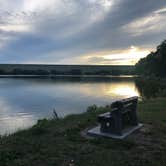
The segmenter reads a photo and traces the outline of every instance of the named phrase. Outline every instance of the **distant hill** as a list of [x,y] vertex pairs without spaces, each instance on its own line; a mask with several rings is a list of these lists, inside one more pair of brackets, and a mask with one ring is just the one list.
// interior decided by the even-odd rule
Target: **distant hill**
[[0,64],[0,75],[10,75],[8,74],[17,75],[65,75],[80,75],[84,74],[89,75],[125,75],[134,74],[135,67],[134,66],[130,66],[110,65],[53,65],[35,64]]
[[157,48],[155,52],[151,52],[147,57],[143,58],[135,65],[136,69],[136,72],[139,74],[144,75],[155,76],[162,77],[166,77],[166,40],[165,40],[158,46],[157,47]]

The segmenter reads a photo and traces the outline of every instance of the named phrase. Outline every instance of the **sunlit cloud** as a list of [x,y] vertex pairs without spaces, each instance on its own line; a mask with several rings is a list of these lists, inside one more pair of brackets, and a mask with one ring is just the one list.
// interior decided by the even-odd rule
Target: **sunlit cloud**
[[21,32],[24,31],[28,31],[29,29],[29,27],[24,25],[2,25],[4,26],[0,26],[0,30],[5,31],[13,31],[17,32],[17,31]]
[[147,16],[143,17],[133,21],[130,23],[122,27],[123,30],[130,33],[134,36],[138,36],[143,34],[146,33],[154,33],[159,32],[161,33],[162,31],[165,32],[166,26],[166,8],[162,8],[162,9],[157,10]]
[[[67,0],[17,0],[0,0],[0,59],[1,63],[32,63],[79,64],[135,64],[139,58],[146,56],[153,48],[166,38],[165,34],[166,24],[166,19],[165,15],[166,11],[166,3],[162,0],[146,2],[142,0],[138,1],[134,0],[133,1],[127,0],[87,0],[83,1]],[[142,5],[144,2],[144,8]]]
[[166,14],[166,7],[162,8],[158,10],[157,10],[153,13],[160,14]]

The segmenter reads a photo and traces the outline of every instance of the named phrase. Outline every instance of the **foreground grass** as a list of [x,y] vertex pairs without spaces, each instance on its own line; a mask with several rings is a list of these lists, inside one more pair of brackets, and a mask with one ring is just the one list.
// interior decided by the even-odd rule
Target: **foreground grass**
[[[165,166],[166,164],[166,98],[162,98],[145,101],[138,105],[140,120],[145,124],[143,128],[122,141],[102,138],[88,139],[83,136],[79,133],[88,127],[96,124],[96,116],[102,112],[108,111],[108,108],[97,108],[97,110],[87,112],[81,115],[71,115],[62,120],[40,120],[37,125],[28,130],[18,132],[10,136],[0,138],[0,166],[65,166],[69,165],[74,166],[121,166],[119,165],[128,166]],[[73,160],[73,164],[69,163]]]

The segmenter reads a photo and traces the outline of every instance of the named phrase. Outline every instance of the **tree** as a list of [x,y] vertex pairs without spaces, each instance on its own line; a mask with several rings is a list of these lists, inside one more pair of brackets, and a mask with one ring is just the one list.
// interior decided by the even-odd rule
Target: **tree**
[[157,47],[157,48],[155,52],[151,52],[147,57],[143,58],[135,65],[136,69],[136,71],[138,74],[145,75],[150,75],[150,76],[152,75],[162,77],[166,76],[166,40],[165,40],[158,46]]

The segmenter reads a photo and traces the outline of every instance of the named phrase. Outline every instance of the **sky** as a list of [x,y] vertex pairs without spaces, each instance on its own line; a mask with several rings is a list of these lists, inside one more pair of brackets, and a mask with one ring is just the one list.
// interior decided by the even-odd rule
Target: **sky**
[[166,37],[166,0],[0,0],[0,63],[51,64],[86,64],[109,65],[134,65],[139,59],[144,57],[156,48]]

